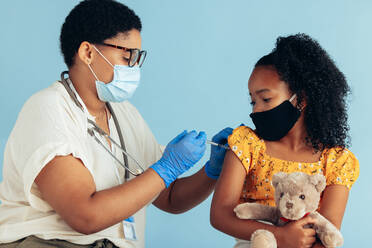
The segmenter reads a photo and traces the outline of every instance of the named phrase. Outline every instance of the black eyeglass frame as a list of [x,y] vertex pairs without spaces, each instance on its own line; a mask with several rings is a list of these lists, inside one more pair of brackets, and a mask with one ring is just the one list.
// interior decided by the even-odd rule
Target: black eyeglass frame
[[[136,48],[128,48],[112,44],[106,43],[102,43],[102,45],[119,49],[124,51],[125,52],[129,51],[130,53],[130,55],[128,65],[130,67],[134,67],[137,63],[139,67],[143,67],[142,66],[145,60],[147,53],[147,51],[145,50],[140,50]],[[133,58],[133,57],[135,53],[136,57]]]

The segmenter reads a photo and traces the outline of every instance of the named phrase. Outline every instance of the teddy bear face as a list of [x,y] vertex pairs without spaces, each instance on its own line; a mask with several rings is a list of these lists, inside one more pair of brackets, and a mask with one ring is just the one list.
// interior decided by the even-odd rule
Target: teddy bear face
[[309,175],[299,172],[288,174],[280,172],[273,176],[273,185],[275,189],[275,199],[276,205],[283,217],[292,220],[298,220],[305,216],[307,213],[315,211],[318,207],[320,199],[321,193],[325,187],[325,179],[323,175]]

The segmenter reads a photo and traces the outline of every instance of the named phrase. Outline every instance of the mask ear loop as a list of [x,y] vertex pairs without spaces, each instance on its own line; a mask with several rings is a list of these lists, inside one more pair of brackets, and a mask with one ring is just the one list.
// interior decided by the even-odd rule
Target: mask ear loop
[[99,48],[96,48],[93,44],[93,46],[98,53],[102,56],[107,63],[109,63],[114,69],[114,67],[111,63],[98,49]]
[[293,100],[296,96],[296,94],[294,94],[289,100],[291,103]]
[[96,79],[98,82],[99,80],[97,76],[91,67],[89,63],[88,66],[88,67]]
[[[290,102],[294,101],[292,100],[298,95],[294,94],[289,100]],[[303,106],[297,110],[301,111],[299,112],[302,112],[304,108],[304,106]]]
[[[93,47],[103,58],[107,63],[114,68],[114,67],[106,57],[93,45]],[[91,67],[89,63],[88,66],[92,73],[98,82],[99,81],[100,81],[95,73]]]

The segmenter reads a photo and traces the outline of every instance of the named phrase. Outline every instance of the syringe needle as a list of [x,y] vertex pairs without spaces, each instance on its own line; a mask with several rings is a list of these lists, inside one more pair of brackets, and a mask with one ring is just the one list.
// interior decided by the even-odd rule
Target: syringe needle
[[207,140],[206,143],[211,145],[218,146],[227,150],[231,149],[228,147],[230,146],[220,144],[209,140]]

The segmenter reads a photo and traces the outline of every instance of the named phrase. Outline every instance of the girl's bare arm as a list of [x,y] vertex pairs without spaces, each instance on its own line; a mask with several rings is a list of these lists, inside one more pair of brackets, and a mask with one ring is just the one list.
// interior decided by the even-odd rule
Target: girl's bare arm
[[233,152],[229,151],[226,154],[223,168],[215,189],[215,191],[212,202],[210,219],[213,227],[229,235],[246,240],[250,240],[252,233],[258,229],[264,229],[273,232],[278,242],[279,247],[297,247],[310,247],[315,241],[314,236],[316,232],[312,229],[305,229],[301,227],[308,223],[314,223],[315,220],[313,220],[309,217],[307,217],[298,222],[294,222],[289,224],[284,227],[277,227],[272,225],[266,224],[251,220],[242,220],[237,218],[233,210],[238,203],[246,175],[246,172],[241,162]]
[[[323,193],[323,195],[320,206],[319,213],[321,214],[332,223],[339,229],[341,228],[342,221],[348,199],[349,194],[349,190],[345,186],[341,185],[331,185],[327,186]],[[325,248],[321,243],[317,242],[312,248]]]

